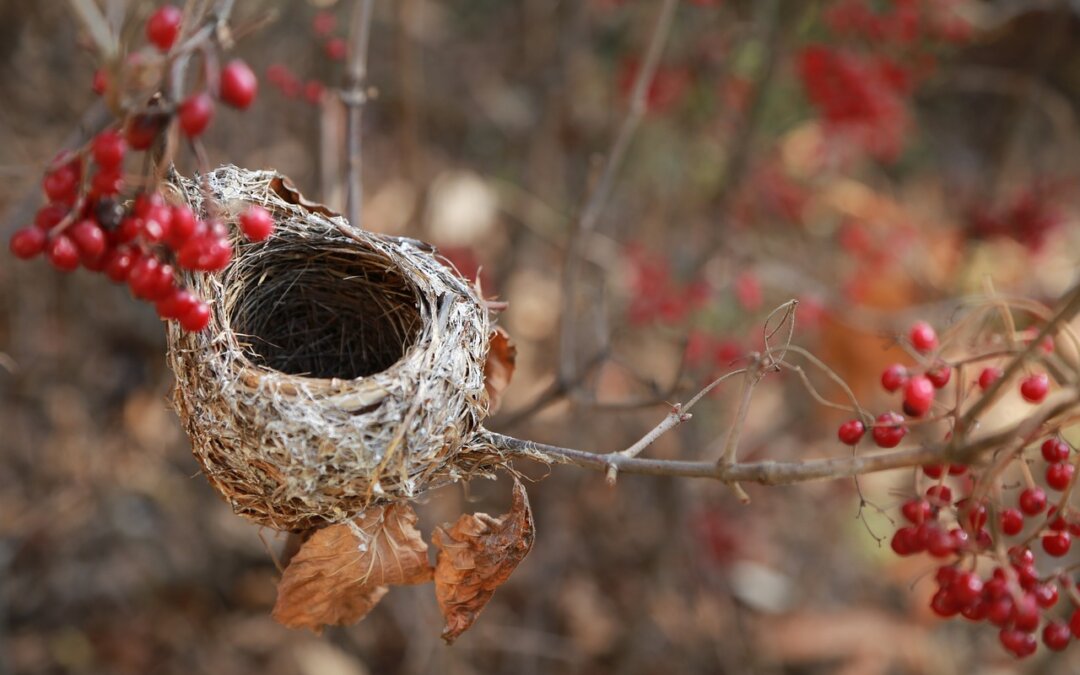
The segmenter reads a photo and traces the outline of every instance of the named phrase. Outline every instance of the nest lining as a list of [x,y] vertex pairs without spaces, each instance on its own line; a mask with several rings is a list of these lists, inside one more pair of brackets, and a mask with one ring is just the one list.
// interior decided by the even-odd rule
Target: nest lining
[[313,377],[352,379],[372,375],[393,366],[416,341],[420,327],[419,292],[387,259],[372,252],[322,248],[308,238],[286,231],[275,245],[243,260],[236,273],[258,279],[258,284],[236,284],[224,304],[233,330],[252,363],[287,374]]
[[[197,181],[175,180],[180,197],[205,215],[211,209],[228,222],[253,202],[266,207],[276,219],[275,235],[263,243],[234,240],[234,260],[222,274],[188,274],[183,281],[212,306],[210,328],[192,335],[169,323],[169,362],[176,376],[174,403],[209,481],[241,515],[278,529],[297,530],[350,519],[373,502],[413,497],[425,488],[466,477],[464,472],[485,470],[473,457],[454,464],[455,456],[474,439],[487,410],[483,371],[489,332],[487,309],[466,283],[409,240],[345,230],[343,219],[311,208],[277,174],[224,167]],[[208,189],[213,203],[203,204],[203,190]]]

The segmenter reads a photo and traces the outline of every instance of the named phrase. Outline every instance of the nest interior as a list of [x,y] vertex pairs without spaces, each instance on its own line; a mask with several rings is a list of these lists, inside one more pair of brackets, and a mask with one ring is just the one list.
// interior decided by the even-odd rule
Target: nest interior
[[275,234],[266,242],[252,243],[236,236],[232,263],[220,274],[185,273],[183,282],[211,305],[210,326],[193,334],[169,323],[169,363],[175,374],[174,404],[208,480],[241,515],[277,529],[298,530],[350,519],[373,502],[412,498],[428,488],[487,472],[472,453],[487,412],[484,372],[490,326],[487,309],[469,286],[414,241],[351,230],[340,216],[304,201],[277,173],[224,167],[195,180],[174,178],[178,196],[206,216],[229,222],[252,203],[266,207],[275,218]]
[[287,374],[321,378],[355,379],[384,371],[398,361],[416,341],[422,320],[418,307],[419,299],[417,290],[387,258],[371,250],[321,247],[309,238],[286,232],[272,248],[262,250],[247,262],[245,273],[258,278],[259,283],[234,286],[224,304],[233,330],[255,364]]

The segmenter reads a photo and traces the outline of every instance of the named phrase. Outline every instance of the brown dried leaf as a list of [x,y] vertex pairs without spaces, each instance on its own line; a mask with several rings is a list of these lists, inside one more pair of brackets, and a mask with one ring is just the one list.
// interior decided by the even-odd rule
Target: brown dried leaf
[[494,414],[499,408],[502,401],[502,392],[508,387],[515,368],[517,350],[508,333],[500,327],[495,327],[489,338],[489,350],[484,370],[485,380],[485,388],[489,401],[488,414]]
[[526,492],[521,482],[515,478],[512,504],[509,512],[497,518],[481,513],[470,515],[464,513],[448,531],[445,527],[436,528],[432,538],[438,553],[434,576],[437,599],[446,621],[443,637],[449,644],[471,626],[496,589],[506,580],[531,549],[534,539],[534,524]]
[[278,597],[272,615],[280,623],[291,628],[308,628],[319,633],[324,625],[344,625],[358,622],[379,602],[391,584],[415,584],[427,582],[433,577],[427,554],[427,547],[415,525],[417,517],[410,505],[397,503],[367,509],[353,522],[334,525],[318,530],[301,546],[286,568],[278,587]]
[[312,201],[304,197],[288,177],[275,177],[269,187],[285,201],[289,203],[298,205],[310,212],[317,213],[329,217],[335,217],[339,215],[327,206],[323,204]]

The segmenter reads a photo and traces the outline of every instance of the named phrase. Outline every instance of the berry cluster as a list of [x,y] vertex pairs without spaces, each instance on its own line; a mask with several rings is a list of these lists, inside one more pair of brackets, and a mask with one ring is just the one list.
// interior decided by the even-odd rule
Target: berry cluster
[[[45,255],[54,268],[67,273],[81,267],[103,273],[116,283],[126,283],[135,298],[154,303],[159,317],[177,321],[187,331],[200,331],[209,324],[209,306],[181,284],[177,270],[217,272],[229,264],[233,251],[227,228],[217,220],[200,220],[187,205],[170,205],[150,181],[127,178],[123,169],[131,150],[150,150],[174,123],[191,140],[203,133],[213,117],[214,97],[206,90],[197,91],[173,106],[159,105],[152,111],[141,110],[125,111],[122,121],[100,133],[78,151],[61,153],[51,164],[41,184],[48,203],[37,212],[33,224],[16,232],[9,241],[10,251],[21,260]],[[244,110],[254,101],[258,82],[247,64],[235,59],[222,68],[217,79],[217,99],[233,107]],[[174,6],[164,6],[153,12],[146,25],[146,38],[159,52],[170,54],[182,33],[182,12]],[[239,225],[251,241],[261,241],[271,235],[275,223],[264,208],[253,205],[239,217]],[[106,94],[112,81],[127,82],[129,77],[110,78],[102,69],[95,77],[95,88]]]
[[[929,607],[942,618],[960,615],[972,621],[986,621],[1000,629],[999,638],[1003,647],[1019,658],[1032,654],[1037,648],[1036,632],[1042,624],[1042,643],[1054,651],[1064,649],[1073,637],[1080,638],[1080,594],[1060,560],[1070,553],[1072,537],[1080,535],[1080,515],[1067,506],[1075,475],[1072,448],[1059,438],[1047,438],[1040,444],[1041,458],[1046,462],[1045,489],[1028,476],[1029,484],[1018,494],[1014,505],[1006,506],[998,497],[983,495],[974,479],[965,480],[960,487],[971,490],[971,495],[954,501],[947,478],[966,475],[963,467],[924,466],[920,472],[934,483],[920,496],[904,502],[900,510],[906,523],[894,533],[890,546],[898,555],[907,556],[923,553],[942,561],[935,574],[937,587]],[[1038,539],[1047,572],[1042,574],[1032,544]],[[1062,495],[1058,506],[1048,506],[1047,489]],[[1059,594],[1068,594],[1073,610],[1058,607]]]
[[[921,0],[894,0],[882,3],[871,3],[866,0],[838,0],[825,12],[825,24],[834,36],[847,39],[853,46],[834,46],[835,42],[807,46],[798,55],[797,70],[810,102],[818,110],[829,136],[843,139],[881,161],[894,162],[903,148],[910,119],[908,100],[916,85],[932,69],[933,61],[925,50],[937,43],[962,42],[968,38],[971,28],[946,3]],[[876,46],[873,52],[866,51],[867,44]]]
[[983,204],[977,204],[969,211],[967,219],[967,230],[971,237],[986,239],[1001,237],[1011,238],[1035,253],[1044,247],[1050,234],[1060,228],[1065,221],[1064,215],[1041,190],[1025,189],[1015,196],[1011,201],[996,208],[989,208]]
[[829,7],[824,18],[827,25],[838,36],[853,37],[888,44],[909,45],[922,38],[950,42],[965,42],[971,37],[971,25],[956,13],[948,0],[893,0],[889,2],[871,2],[867,0],[840,0]]
[[[973,621],[987,621],[1000,629],[1000,643],[1011,653],[1021,658],[1037,650],[1036,631],[1043,624],[1042,643],[1052,650],[1064,649],[1074,636],[1080,639],[1080,609],[1073,611],[1066,624],[1056,609],[1059,594],[1064,593],[1080,608],[1080,593],[1058,561],[1070,553],[1072,536],[1080,536],[1080,511],[1071,510],[1068,500],[1076,478],[1076,456],[1068,444],[1056,436],[1042,440],[1039,453],[1045,465],[1042,484],[1036,480],[1023,453],[1004,455],[984,470],[955,464],[927,464],[916,471],[917,496],[904,502],[900,510],[904,522],[891,537],[891,549],[901,557],[925,553],[940,562],[935,577],[937,586],[929,607],[941,617],[962,616]],[[936,392],[949,383],[954,368],[940,360],[941,344],[934,328],[919,321],[908,332],[907,345],[928,365],[916,369],[893,363],[880,374],[884,390],[901,394],[904,414],[913,419],[924,418],[935,404]],[[909,430],[905,416],[891,411],[879,415],[872,426],[872,437],[877,446],[890,449],[900,443]],[[1034,371],[1019,379],[1019,393],[1027,403],[1043,402],[1050,386],[1047,374]],[[1010,505],[1002,498],[1001,473],[1014,461],[1025,477],[1026,485]],[[839,426],[838,437],[844,444],[857,445],[867,430],[862,420],[852,419]],[[1004,373],[999,367],[984,366],[977,377],[977,392],[984,392],[998,384]],[[1040,573],[1032,546],[1036,541],[1049,562],[1048,573]],[[1061,495],[1056,506],[1049,505],[1048,492]],[[1052,350],[1052,343],[1041,345],[1044,351]]]
[[[267,80],[288,99],[302,99],[312,105],[320,105],[327,87],[324,82],[313,78],[304,80],[289,67],[283,63],[274,63],[266,69]],[[335,34],[337,27],[337,18],[331,11],[323,11],[317,12],[312,21],[312,32],[314,37],[321,42],[322,53],[328,60],[337,62],[342,61],[347,57],[347,43],[344,38]]]

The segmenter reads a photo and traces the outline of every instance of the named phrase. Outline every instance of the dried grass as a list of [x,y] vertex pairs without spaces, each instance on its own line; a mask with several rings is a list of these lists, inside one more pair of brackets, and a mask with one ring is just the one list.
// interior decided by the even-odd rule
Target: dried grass
[[483,376],[490,327],[487,309],[471,288],[417,242],[351,230],[343,219],[316,205],[307,205],[277,173],[224,167],[198,180],[174,179],[175,194],[202,214],[230,224],[249,204],[261,204],[275,216],[276,232],[268,241],[254,244],[236,236],[234,261],[221,274],[185,274],[184,282],[212,305],[210,328],[192,335],[169,323],[169,362],[176,376],[175,405],[207,478],[239,514],[277,529],[296,530],[347,520],[372,503],[414,497],[427,488],[490,470],[489,455],[461,453],[475,441],[488,408]]

